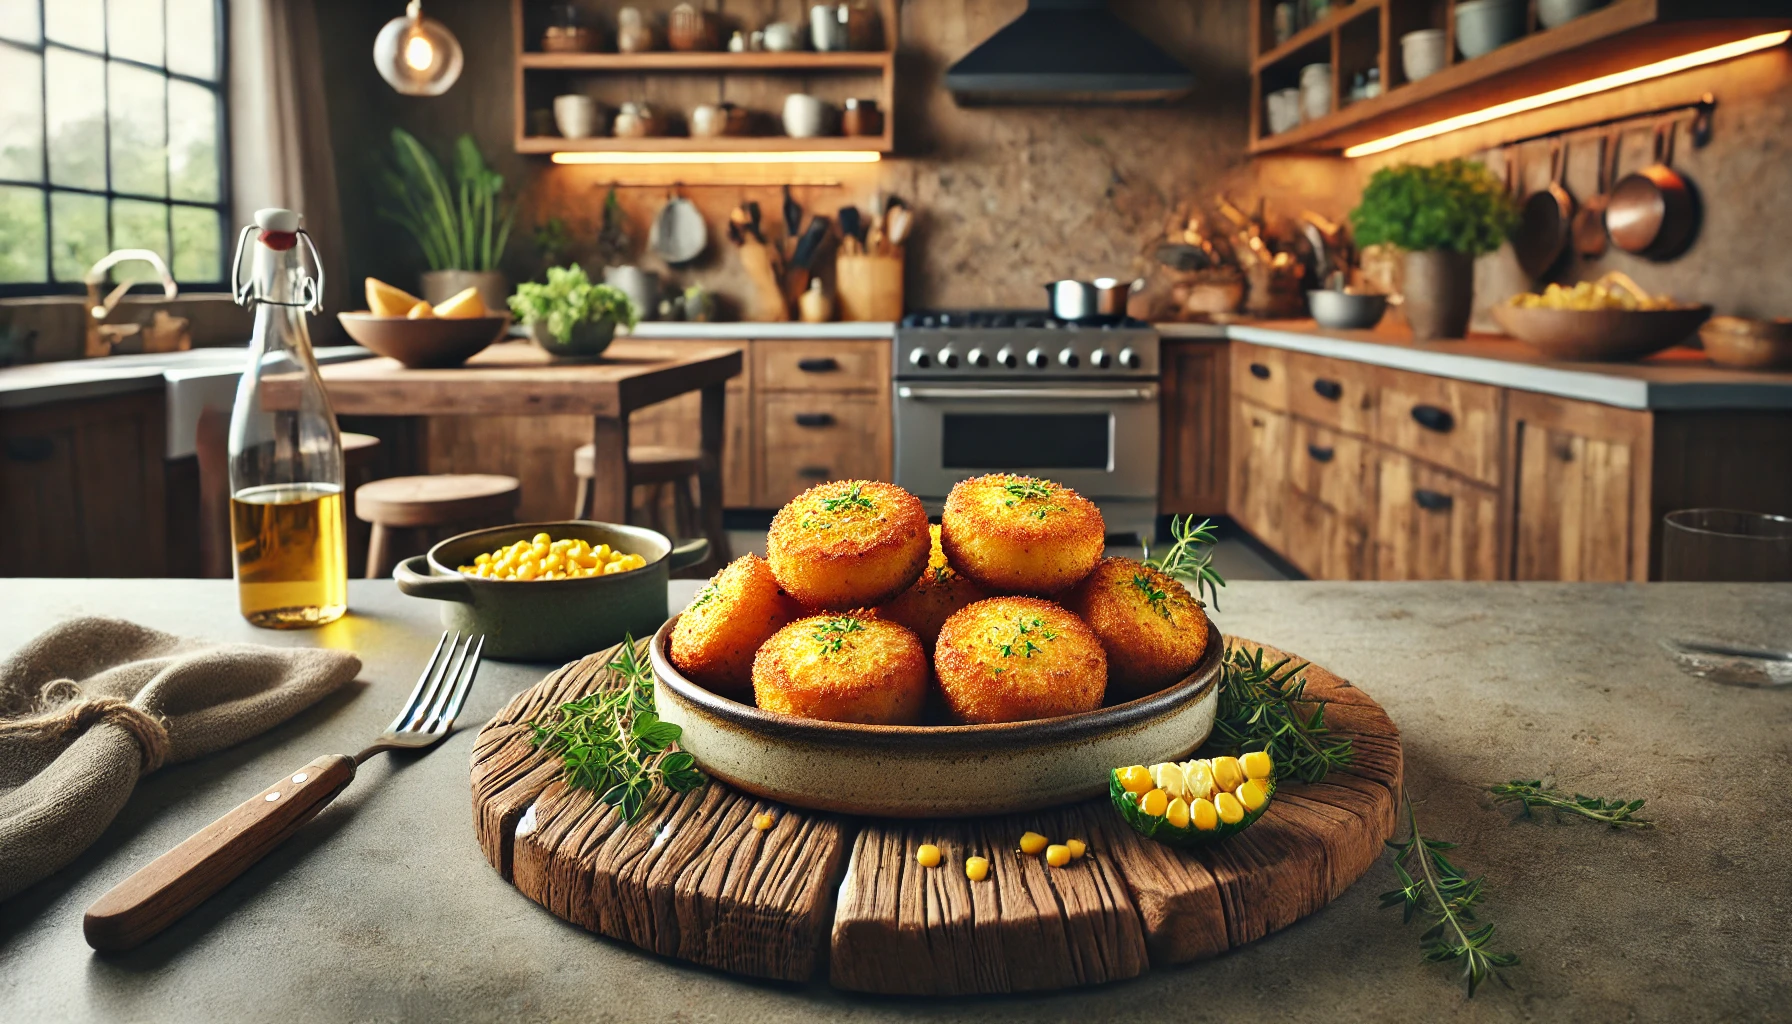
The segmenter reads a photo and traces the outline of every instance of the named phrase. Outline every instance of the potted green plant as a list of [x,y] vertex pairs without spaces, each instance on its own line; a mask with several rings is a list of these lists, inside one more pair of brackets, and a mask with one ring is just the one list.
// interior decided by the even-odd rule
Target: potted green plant
[[1349,215],[1359,246],[1389,244],[1404,252],[1403,310],[1416,338],[1423,339],[1464,337],[1472,311],[1474,258],[1496,250],[1518,225],[1518,210],[1501,183],[1479,162],[1455,159],[1428,166],[1404,165],[1380,169],[1373,174],[1357,206]]
[[548,268],[546,283],[525,282],[509,300],[510,308],[519,319],[530,327],[532,337],[544,350],[557,357],[593,357],[601,354],[609,345],[619,323],[631,328],[638,322],[639,312],[626,294],[613,286],[591,282],[582,266],[576,265]]
[[463,134],[455,144],[452,182],[432,153],[409,133],[396,127],[392,132],[393,162],[381,175],[388,202],[379,209],[379,216],[402,227],[419,244],[429,269],[421,275],[422,296],[437,305],[468,287],[477,287],[482,300],[489,309],[502,309],[509,294],[508,282],[499,268],[515,216],[515,204],[503,202],[504,177],[488,167],[471,135]]

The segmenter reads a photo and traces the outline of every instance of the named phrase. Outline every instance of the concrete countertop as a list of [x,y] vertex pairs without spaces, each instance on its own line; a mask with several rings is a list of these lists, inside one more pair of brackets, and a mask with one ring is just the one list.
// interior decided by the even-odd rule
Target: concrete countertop
[[1675,348],[1640,361],[1606,363],[1549,361],[1525,344],[1497,335],[1473,335],[1466,339],[1418,343],[1403,331],[1385,328],[1367,331],[1329,330],[1308,320],[1229,324],[1157,324],[1162,338],[1214,339],[1224,338],[1415,372],[1634,409],[1663,410],[1792,410],[1792,373],[1731,370],[1713,366],[1699,349]]
[[715,340],[854,340],[891,339],[897,326],[892,322],[838,322],[816,323],[790,322],[729,322],[643,321],[629,332],[630,336],[645,340],[678,339]]
[[[1008,998],[897,999],[743,980],[650,955],[565,924],[517,893],[484,862],[473,836],[466,774],[476,727],[547,667],[487,663],[457,733],[423,758],[380,755],[321,817],[187,918],[130,955],[96,956],[81,939],[81,912],[107,888],[282,774],[322,753],[360,749],[401,703],[440,631],[433,603],[399,597],[390,581],[350,582],[352,616],[318,632],[259,632],[238,619],[230,581],[11,581],[0,627],[0,653],[69,615],[107,613],[186,634],[270,644],[350,647],[366,660],[359,682],[255,741],[150,775],[99,842],[67,869],[11,900],[0,914],[0,1002],[7,1020],[39,1022],[269,1020],[852,1022],[979,1020],[1036,1024],[1114,1021],[1726,1020],[1776,1017],[1792,998],[1792,855],[1792,692],[1730,688],[1682,675],[1661,647],[1662,637],[1696,634],[1758,644],[1792,644],[1792,586],[1238,583],[1222,595],[1221,629],[1297,651],[1370,691],[1403,730],[1409,790],[1427,834],[1461,843],[1451,858],[1487,883],[1482,919],[1497,924],[1496,948],[1518,952],[1524,963],[1467,1002],[1454,969],[1421,963],[1418,924],[1404,927],[1376,898],[1396,883],[1385,859],[1321,913],[1226,956],[1091,990]],[[1644,798],[1657,830],[1617,833],[1585,823],[1514,822],[1479,794],[1487,782],[1553,774],[1569,789]],[[696,584],[675,583],[675,608]]]

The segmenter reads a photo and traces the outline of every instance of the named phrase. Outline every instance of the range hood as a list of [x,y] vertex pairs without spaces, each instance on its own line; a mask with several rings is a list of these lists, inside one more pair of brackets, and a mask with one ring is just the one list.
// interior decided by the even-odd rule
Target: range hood
[[948,69],[944,82],[960,106],[1011,104],[1140,104],[1169,102],[1190,93],[1196,82],[1188,69],[1107,10],[1105,0],[1028,0],[1027,10]]

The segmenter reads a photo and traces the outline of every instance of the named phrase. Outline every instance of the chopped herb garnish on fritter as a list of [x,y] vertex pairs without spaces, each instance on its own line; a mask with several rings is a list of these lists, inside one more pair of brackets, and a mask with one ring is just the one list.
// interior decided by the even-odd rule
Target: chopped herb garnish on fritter
[[1046,627],[1039,617],[1014,619],[1015,631],[1013,638],[1007,642],[996,645],[1003,657],[1013,657],[1018,653],[1021,657],[1029,658],[1043,649],[1034,640],[1054,641],[1058,637],[1057,633]]
[[850,616],[838,616],[825,621],[812,636],[821,646],[822,652],[830,654],[839,652],[845,640],[847,634],[864,630],[863,624],[857,619]]
[[825,499],[822,503],[824,510],[830,513],[853,509],[873,510],[874,506],[872,500],[862,494],[862,482],[854,482],[849,489],[834,497]]
[[1156,587],[1148,577],[1142,574],[1133,574],[1132,579],[1132,584],[1143,596],[1152,609],[1168,622],[1175,623],[1167,604],[1168,593]]
[[[1017,478],[1003,485],[1003,489],[1011,496],[1003,503],[1006,508],[1014,508],[1028,501],[1049,499],[1053,493],[1053,484],[1033,478]],[[1047,504],[1025,510],[1035,518],[1042,520],[1051,512],[1066,512],[1065,506],[1054,504]]]

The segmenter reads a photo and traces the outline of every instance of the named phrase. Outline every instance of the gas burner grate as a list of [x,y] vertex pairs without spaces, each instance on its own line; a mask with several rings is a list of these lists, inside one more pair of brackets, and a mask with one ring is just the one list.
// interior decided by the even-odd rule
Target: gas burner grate
[[938,329],[1038,329],[1093,330],[1124,328],[1135,329],[1149,327],[1147,323],[1129,318],[1105,322],[1075,322],[1058,320],[1043,310],[982,309],[978,310],[937,310],[912,312],[904,316],[900,325],[905,328]]

